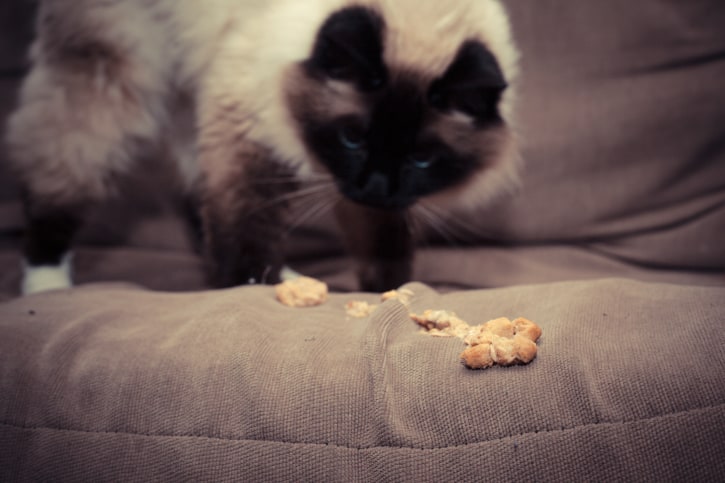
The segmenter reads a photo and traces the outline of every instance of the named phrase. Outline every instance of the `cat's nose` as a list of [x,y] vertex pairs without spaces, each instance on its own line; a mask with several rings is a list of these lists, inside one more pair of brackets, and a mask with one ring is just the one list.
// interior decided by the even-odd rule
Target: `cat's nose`
[[401,209],[410,205],[414,200],[411,198],[403,195],[397,191],[396,185],[388,174],[374,170],[358,176],[346,192],[347,196],[354,201],[373,207],[388,209]]
[[365,197],[382,200],[386,197],[390,196],[389,189],[389,181],[387,176],[379,172],[373,171],[360,185],[361,191]]

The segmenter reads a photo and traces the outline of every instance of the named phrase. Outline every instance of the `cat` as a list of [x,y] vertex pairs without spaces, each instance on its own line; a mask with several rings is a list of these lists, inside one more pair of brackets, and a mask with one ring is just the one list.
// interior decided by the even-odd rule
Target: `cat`
[[208,0],[41,0],[37,20],[37,37],[30,51],[31,68],[21,88],[18,107],[9,119],[6,140],[12,166],[23,188],[27,228],[23,293],[71,286],[72,239],[92,206],[112,195],[118,176],[138,167],[140,148],[161,144],[174,154],[180,178],[199,201],[207,266],[214,287],[277,282],[284,263],[283,240],[290,224],[288,202],[305,191],[330,199],[347,245],[357,264],[361,290],[378,291],[394,288],[410,279],[415,245],[410,219],[441,219],[456,211],[474,210],[514,184],[518,169],[517,137],[513,120],[518,56],[505,10],[498,0]]

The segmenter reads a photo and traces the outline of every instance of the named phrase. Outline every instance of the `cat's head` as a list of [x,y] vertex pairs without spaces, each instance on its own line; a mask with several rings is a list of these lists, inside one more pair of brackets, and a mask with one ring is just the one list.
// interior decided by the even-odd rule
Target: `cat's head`
[[[475,26],[461,25],[481,19],[467,19],[460,12],[457,18],[435,19],[435,24],[417,23],[415,18],[405,19],[378,8],[352,5],[338,10],[328,16],[317,32],[309,57],[288,76],[286,87],[289,106],[306,149],[313,159],[331,173],[340,191],[351,200],[373,207],[389,209],[406,209],[421,199],[459,194],[472,200],[489,197],[512,177],[514,160],[509,123],[502,103],[510,82],[495,54]],[[493,18],[493,30],[500,29],[501,19]],[[507,46],[514,52],[507,37]]]

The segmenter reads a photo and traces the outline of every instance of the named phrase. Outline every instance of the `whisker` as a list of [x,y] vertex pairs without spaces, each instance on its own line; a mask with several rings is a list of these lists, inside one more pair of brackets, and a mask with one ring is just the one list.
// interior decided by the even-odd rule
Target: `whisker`
[[337,199],[328,192],[320,192],[317,197],[305,201],[309,201],[310,206],[305,208],[304,212],[296,214],[293,221],[291,222],[286,231],[287,235],[309,221],[317,218],[331,211],[337,203]]
[[255,208],[249,213],[254,213],[271,207],[277,205],[294,202],[313,196],[319,193],[327,193],[328,191],[329,185],[321,184],[315,184],[308,186],[304,186],[296,189],[273,197],[255,206]]
[[316,174],[307,175],[302,179],[295,174],[287,174],[265,177],[255,177],[249,181],[255,184],[286,184],[288,183],[292,185],[296,184],[309,185],[317,183],[327,183],[332,181],[328,175],[314,173]]
[[425,225],[420,216],[416,216],[416,213],[412,210],[407,210],[404,216],[405,222],[414,241],[428,247],[430,244],[426,236]]
[[439,208],[433,205],[424,203],[420,203],[417,208],[416,214],[421,215],[426,226],[430,228],[448,244],[454,246],[459,246],[466,241],[476,237],[477,233],[466,223],[454,217],[451,217],[449,213],[445,213]]

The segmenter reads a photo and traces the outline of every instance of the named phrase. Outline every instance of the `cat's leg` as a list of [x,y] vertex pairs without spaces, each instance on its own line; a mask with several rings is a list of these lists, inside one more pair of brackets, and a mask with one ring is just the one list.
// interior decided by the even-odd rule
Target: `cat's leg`
[[357,263],[357,273],[361,289],[365,291],[381,292],[397,288],[411,279],[414,245],[411,231],[407,223],[405,213],[401,211],[380,210],[366,207],[344,199],[337,205],[336,214],[350,251]]
[[90,208],[107,197],[112,190],[116,178],[130,167],[133,147],[141,140],[153,138],[157,130],[157,123],[129,69],[132,63],[117,52],[107,52],[104,47],[90,44],[84,48],[55,46],[52,53],[44,52],[41,46],[34,65],[22,87],[19,106],[9,120],[6,138],[11,166],[17,175],[23,190],[27,223],[24,250],[24,275],[21,290],[27,293],[71,286],[71,247],[73,238]]
[[27,223],[25,233],[23,273],[21,292],[27,294],[56,289],[66,288],[72,285],[71,269],[72,261],[71,245],[73,237],[82,223],[84,211],[81,206],[69,206],[53,205],[48,203],[35,193],[26,195],[25,210]]
[[260,145],[237,138],[235,146],[223,142],[202,150],[203,181],[202,214],[204,229],[205,255],[211,283],[217,287],[228,287],[243,284],[278,283],[284,261],[284,240],[288,234],[289,196],[296,188],[293,171],[274,160],[269,150]]

